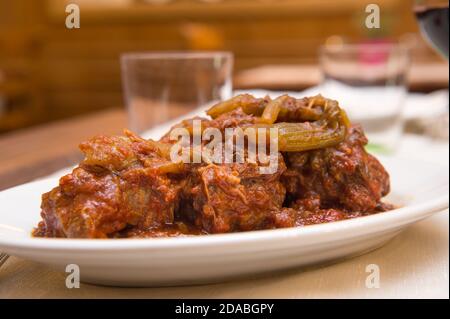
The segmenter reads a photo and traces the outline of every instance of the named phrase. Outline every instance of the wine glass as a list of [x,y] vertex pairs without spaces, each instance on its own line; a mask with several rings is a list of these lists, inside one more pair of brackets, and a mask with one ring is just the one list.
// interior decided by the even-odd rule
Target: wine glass
[[419,23],[422,34],[425,38],[437,52],[439,52],[447,61],[449,58],[449,4],[448,0],[419,0],[415,2],[414,11]]

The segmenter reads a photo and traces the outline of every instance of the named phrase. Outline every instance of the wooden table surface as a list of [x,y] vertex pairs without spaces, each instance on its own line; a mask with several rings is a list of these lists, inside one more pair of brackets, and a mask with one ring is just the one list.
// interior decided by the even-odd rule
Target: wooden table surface
[[118,108],[91,114],[86,116],[57,122],[27,129],[0,136],[0,190],[32,180],[49,174],[59,169],[74,164],[83,157],[77,147],[80,142],[96,134],[119,134],[127,125],[126,114],[124,110]]

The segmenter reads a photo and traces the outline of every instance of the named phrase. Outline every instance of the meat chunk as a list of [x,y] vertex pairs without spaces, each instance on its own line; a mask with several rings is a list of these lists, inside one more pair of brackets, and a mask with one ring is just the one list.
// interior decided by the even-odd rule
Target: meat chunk
[[256,118],[252,115],[246,114],[241,108],[237,108],[237,109],[225,114],[221,115],[215,119],[208,122],[206,127],[214,127],[219,129],[223,131],[227,128],[234,128],[238,127],[243,128],[250,125],[254,124],[256,122]]
[[[286,169],[282,155],[279,153],[277,171],[271,174],[260,174],[260,164],[246,162],[230,164],[213,163],[189,164],[189,172],[185,177],[180,206],[184,208],[175,215],[180,219],[186,219],[208,233],[220,233],[269,228],[273,220],[274,213],[282,207],[285,195],[285,189],[279,180],[282,172]],[[203,128],[216,128],[223,133],[225,129],[238,127],[243,128],[249,125],[255,124],[255,117],[244,112],[240,107],[231,112],[221,115],[213,120],[207,120],[200,118],[196,118],[184,121],[175,127],[183,127],[191,130],[193,120],[200,120]],[[168,133],[161,139],[168,143]]]
[[226,128],[234,128],[238,127],[243,128],[252,124],[255,124],[256,119],[253,115],[249,115],[244,112],[241,107],[228,113],[221,115],[217,118],[213,120],[211,120],[201,117],[196,117],[189,119],[184,120],[181,122],[173,126],[166,134],[161,137],[160,141],[164,143],[170,143],[175,142],[170,140],[170,135],[171,131],[177,128],[185,128],[192,133],[193,123],[195,121],[201,122],[202,129],[211,128],[217,128],[223,133]]
[[291,201],[304,197],[305,193],[312,192],[319,194],[323,207],[341,207],[349,211],[366,212],[376,211],[380,204],[380,199],[388,193],[390,187],[388,174],[376,158],[366,152],[364,146],[368,143],[360,126],[351,127],[345,140],[336,146],[305,152],[284,154],[289,168],[282,179]]
[[332,222],[363,216],[365,213],[347,211],[341,208],[324,208],[324,206],[321,202],[320,196],[312,192],[305,193],[302,199],[299,199],[292,203],[290,208],[284,208],[275,214],[274,219],[274,224],[275,228],[295,227]]
[[162,157],[154,142],[141,139],[128,132],[126,137],[110,137],[98,136],[80,146],[86,157],[79,167],[75,168],[72,173],[61,178],[59,186],[42,196],[41,215],[43,220],[35,231],[35,236],[83,238],[104,238],[131,225],[144,229],[158,227],[165,224],[173,223],[180,186],[162,173],[161,169],[173,164]]
[[[97,136],[79,146],[86,158],[71,173],[61,178],[57,187],[42,196],[41,212],[42,220],[33,232],[34,236],[49,237],[94,238],[165,237],[221,233],[301,226],[337,221],[388,210],[394,208],[380,201],[389,191],[389,176],[378,160],[364,150],[367,140],[360,126],[352,126],[337,102],[320,96],[298,99],[285,95],[273,100],[268,97],[260,99],[247,95],[241,95],[216,105],[206,112],[212,119],[198,117],[183,121],[172,128],[184,128],[182,144],[170,139],[170,131],[158,141],[145,140],[128,131],[122,136]],[[201,135],[201,143],[195,135],[194,124],[196,120],[201,122],[201,129],[215,128]],[[260,133],[278,129],[279,135],[266,138]],[[169,158],[179,150],[183,160]],[[249,127],[258,129],[258,133],[249,131]],[[267,155],[278,149],[284,152]],[[233,132],[228,128],[241,128]]]
[[281,173],[285,170],[285,166],[280,155],[281,160],[278,166],[278,170],[273,174],[259,174],[259,165],[250,163],[217,165],[213,164],[200,167],[197,171],[197,183],[187,191],[187,196],[193,199],[193,208],[197,213],[195,217],[195,223],[206,231],[212,233],[219,233],[252,230],[256,229],[271,228],[273,216],[282,206],[285,195],[285,189],[279,180]]

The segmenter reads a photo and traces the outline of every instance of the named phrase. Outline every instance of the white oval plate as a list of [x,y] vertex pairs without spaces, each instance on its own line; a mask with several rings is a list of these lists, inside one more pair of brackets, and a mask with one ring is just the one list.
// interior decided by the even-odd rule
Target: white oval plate
[[236,277],[308,265],[361,254],[381,246],[408,226],[448,207],[449,179],[448,168],[420,162],[390,158],[382,158],[382,162],[391,175],[392,194],[386,200],[403,207],[389,212],[338,222],[304,227],[179,238],[95,240],[31,238],[30,233],[39,220],[41,194],[49,190],[57,184],[57,179],[53,178],[33,182],[0,192],[0,251],[45,264],[63,271],[68,263],[80,266],[81,281],[107,285],[126,286],[150,286],[195,284],[220,281]]

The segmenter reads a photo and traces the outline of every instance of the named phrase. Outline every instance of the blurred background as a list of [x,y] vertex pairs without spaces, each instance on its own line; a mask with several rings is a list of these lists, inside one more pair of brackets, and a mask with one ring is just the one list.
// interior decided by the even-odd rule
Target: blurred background
[[[0,134],[56,120],[123,106],[119,59],[120,53],[132,51],[187,50],[230,50],[235,56],[233,84],[235,89],[248,89],[301,90],[319,83],[321,77],[318,62],[318,49],[321,44],[348,41],[365,42],[399,40],[411,47],[412,62],[407,81],[409,91],[428,92],[448,87],[448,64],[428,47],[420,35],[411,0],[378,0],[381,11],[381,29],[364,28],[365,8],[370,1],[364,0],[108,0],[16,0],[12,1],[0,0]],[[78,3],[81,13],[81,29],[67,29],[65,6],[70,3]]]

